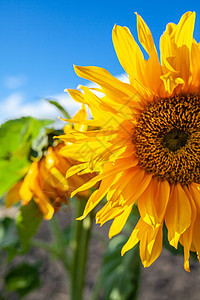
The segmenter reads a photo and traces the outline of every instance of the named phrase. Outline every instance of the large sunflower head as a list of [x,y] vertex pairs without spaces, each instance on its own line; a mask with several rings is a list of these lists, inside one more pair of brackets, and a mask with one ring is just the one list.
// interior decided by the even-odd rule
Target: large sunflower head
[[[70,169],[67,176],[71,176],[76,173],[99,172],[97,176],[81,187],[76,192],[86,189],[101,181],[99,189],[93,193],[89,199],[82,217],[85,217],[107,194],[107,203],[96,215],[97,222],[102,224],[109,220],[114,219],[109,232],[110,237],[119,233],[125,224],[134,204],[138,205],[140,218],[129,239],[122,249],[123,254],[140,242],[140,256],[145,267],[151,265],[162,251],[163,227],[164,221],[168,230],[168,239],[170,244],[176,248],[179,242],[184,246],[184,268],[189,271],[189,261],[190,251],[200,252],[200,240],[198,232],[200,224],[200,95],[200,45],[193,39],[193,34],[195,19],[195,13],[187,12],[181,18],[178,24],[169,23],[160,40],[160,61],[158,56],[150,30],[141,17],[137,14],[137,25],[139,41],[148,55],[148,60],[144,59],[143,53],[131,34],[128,28],[114,25],[112,37],[115,49],[120,62],[128,76],[127,82],[123,82],[114,77],[104,69],[96,67],[75,67],[76,74],[98,84],[99,88],[92,89],[81,87],[82,91],[76,90],[67,90],[74,100],[88,105],[93,119],[82,121],[82,125],[95,126],[99,129],[83,132],[76,130],[70,132],[62,139],[71,144],[67,146],[80,160],[81,164]],[[97,92],[102,93],[99,97]],[[64,146],[62,152],[66,151]],[[79,122],[74,120],[75,124]]]

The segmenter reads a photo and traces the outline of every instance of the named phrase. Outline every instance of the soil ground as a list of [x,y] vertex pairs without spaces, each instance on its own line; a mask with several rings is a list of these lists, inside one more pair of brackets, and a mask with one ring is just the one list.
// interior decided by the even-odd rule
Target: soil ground
[[[179,300],[200,300],[200,264],[191,260],[191,273],[186,272],[183,267],[183,256],[173,256],[171,253],[164,249],[161,255],[151,267],[145,269],[142,267],[140,288],[138,300],[166,300],[170,299]],[[36,248],[34,248],[24,257],[19,257],[13,261],[13,264],[20,261],[28,260],[30,262],[40,260],[42,264],[40,271],[42,284],[40,289],[34,291],[24,298],[24,300],[70,300],[69,295],[69,287],[65,285],[67,283],[65,272],[59,262],[52,261],[44,251]],[[101,234],[104,238],[108,239],[107,236],[109,226],[107,224],[100,228],[96,225],[94,225],[94,232],[90,248],[87,269],[87,275],[84,291],[84,300],[90,300],[91,291],[98,274],[104,249],[103,248],[103,244],[95,237],[95,233]],[[48,229],[47,222],[44,221],[38,232],[37,237],[47,241],[51,239],[50,233]],[[59,214],[60,222],[65,225],[66,223],[66,213],[62,211],[57,214]],[[3,274],[6,270],[6,266],[5,264],[0,273]],[[7,300],[16,300],[16,296],[12,296]],[[103,300],[103,297],[99,297],[99,300]]]

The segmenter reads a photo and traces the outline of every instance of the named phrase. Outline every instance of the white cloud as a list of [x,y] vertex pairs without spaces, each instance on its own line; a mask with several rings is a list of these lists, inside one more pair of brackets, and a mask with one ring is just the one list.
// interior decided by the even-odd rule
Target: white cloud
[[0,114],[8,114],[14,112],[15,114],[18,110],[18,108],[21,104],[21,101],[22,103],[24,97],[22,93],[16,92],[11,94],[8,97],[1,101],[0,108]]
[[25,75],[19,74],[20,75],[12,76],[8,76],[4,78],[3,82],[5,87],[9,89],[16,89],[21,87],[25,85],[27,81],[27,79]]
[[[26,98],[24,94],[20,92],[16,92],[11,94],[6,98],[0,101],[0,123],[7,121],[8,119],[17,118],[24,116],[30,116],[38,118],[48,118],[58,120],[58,117],[63,115],[55,107],[43,99],[39,99],[35,101],[31,102],[27,102],[25,98]],[[81,104],[77,103],[70,98],[67,93],[62,93],[64,94],[59,94],[51,96],[46,99],[52,99],[56,100],[63,106],[64,106],[72,117],[80,108]]]
[[130,84],[129,78],[127,74],[122,74],[118,76],[117,75],[117,79],[118,79],[123,82],[126,83]]
[[[22,117],[23,116],[30,116],[38,118],[48,118],[52,119],[57,120],[60,115],[62,118],[62,113],[58,111],[58,109],[43,99],[39,99],[35,101],[29,102],[26,101],[25,93],[20,92],[12,92],[7,98],[0,100],[0,123],[4,122],[9,119]],[[46,99],[57,100],[68,112],[72,116],[81,108],[81,104],[74,101],[68,94],[63,92],[63,93],[47,96]],[[124,82],[129,83],[129,79],[128,79],[127,75],[123,74],[116,77]],[[87,87],[96,87],[97,85],[91,83]],[[97,92],[98,96],[101,96],[100,93]]]

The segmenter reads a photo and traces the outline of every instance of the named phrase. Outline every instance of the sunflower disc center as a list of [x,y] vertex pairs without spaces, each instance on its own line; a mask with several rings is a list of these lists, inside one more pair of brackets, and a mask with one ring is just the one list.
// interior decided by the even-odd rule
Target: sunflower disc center
[[184,146],[185,146],[186,143],[188,138],[188,133],[182,130],[173,129],[164,136],[164,140],[163,141],[165,146],[170,150],[174,152],[178,150]]
[[200,96],[192,94],[193,95],[180,95],[164,99],[155,100],[144,109],[137,117],[137,122],[133,131],[133,141],[140,166],[159,180],[166,180],[170,183],[179,183],[183,185],[187,185],[193,182],[200,183]]

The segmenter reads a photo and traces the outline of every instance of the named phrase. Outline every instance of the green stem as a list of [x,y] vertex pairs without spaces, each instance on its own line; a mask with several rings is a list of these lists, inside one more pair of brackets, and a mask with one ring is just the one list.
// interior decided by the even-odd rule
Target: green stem
[[[74,226],[75,226],[74,231],[74,238],[72,246],[73,248],[73,258],[71,272],[71,299],[74,300],[82,300],[82,295],[84,283],[85,273],[85,269],[87,260],[88,246],[90,237],[92,221],[91,220],[92,216],[87,216],[84,220],[80,221],[75,221]],[[76,212],[76,217],[80,217],[82,215],[83,211],[86,202],[85,198],[81,200],[77,200],[76,203],[77,207]]]
[[63,237],[63,233],[61,229],[55,214],[54,216],[53,216],[53,217],[48,223],[50,227],[53,237],[54,242],[53,243],[55,246],[57,254],[58,257],[66,271],[69,272],[70,267],[67,258],[67,253],[66,248],[64,244]]
[[[73,256],[71,272],[71,299],[74,300],[78,300],[77,295],[78,291],[77,290],[76,283],[78,274],[77,273],[78,267],[79,269],[78,262],[78,258],[79,254],[78,249],[78,245],[80,241],[81,237],[82,225],[82,221],[78,221],[74,220],[74,238],[71,243],[72,245],[73,252]],[[83,202],[77,199],[76,200],[76,205],[75,209],[76,209],[75,215],[75,219],[81,216],[83,210],[83,206],[84,206]]]
[[[86,264],[87,260],[88,252],[89,241],[91,236],[92,222],[92,215],[88,215],[83,221],[81,243],[79,247],[79,277],[79,282],[78,284],[81,295],[82,295],[83,288],[84,286],[84,282],[86,270]],[[79,297],[78,299],[80,299]]]
[[132,278],[131,277],[132,286],[134,287],[132,292],[130,296],[127,300],[137,300],[138,296],[140,280],[141,266],[141,264],[139,252],[139,247],[137,244],[134,249],[130,250],[133,251],[132,258],[131,270]]

